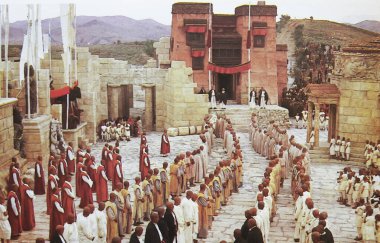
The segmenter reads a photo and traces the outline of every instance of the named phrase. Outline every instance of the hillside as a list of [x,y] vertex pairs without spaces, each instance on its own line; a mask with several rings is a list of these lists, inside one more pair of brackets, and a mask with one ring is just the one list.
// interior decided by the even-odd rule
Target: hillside
[[[157,40],[161,37],[170,35],[170,26],[159,23],[151,19],[137,20],[123,16],[106,16],[102,17],[88,16],[77,16],[77,45],[82,46],[105,44],[112,44],[118,42],[127,42],[151,40]],[[48,32],[50,22],[52,39],[53,44],[57,44],[62,43],[61,38],[60,18],[56,18],[46,19],[42,21],[43,34]],[[10,44],[22,44],[23,36],[27,30],[27,21],[18,21],[10,24]]]
[[360,22],[353,25],[353,26],[367,30],[375,32],[380,33],[380,21],[370,20],[366,20],[361,22]]
[[337,46],[339,45],[343,47],[348,45],[352,43],[365,42],[377,37],[378,39],[380,36],[380,34],[376,33],[366,30],[350,25],[324,20],[295,19],[290,19],[285,25],[277,35],[277,44],[288,44],[288,57],[291,62],[294,61],[295,46],[294,43],[293,34],[296,26],[300,25],[304,25],[303,34],[306,42],[309,41],[316,43],[323,43]]

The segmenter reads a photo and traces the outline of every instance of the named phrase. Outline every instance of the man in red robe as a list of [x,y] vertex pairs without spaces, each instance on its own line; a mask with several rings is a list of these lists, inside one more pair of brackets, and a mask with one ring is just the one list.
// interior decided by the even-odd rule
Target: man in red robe
[[108,147],[109,147],[108,143],[106,143],[102,150],[101,159],[101,164],[104,166],[106,166],[108,153],[109,152]]
[[58,166],[58,176],[59,180],[58,183],[59,187],[62,187],[63,184],[68,171],[67,167],[68,167],[65,154],[62,153],[61,156]]
[[49,239],[51,241],[53,238],[55,231],[56,227],[59,225],[64,225],[64,209],[62,208],[62,204],[60,199],[59,196],[59,189],[57,188],[55,188],[52,193],[51,199],[52,209],[50,217]]
[[91,180],[93,181],[92,192],[96,192],[96,188],[97,184],[96,175],[97,169],[95,165],[95,157],[93,156],[91,156],[90,160],[88,160],[87,172]]
[[20,190],[19,189],[17,185],[13,184],[10,188],[7,199],[7,206],[8,220],[10,224],[11,228],[11,236],[12,238],[20,236],[22,229],[21,208],[19,199],[16,192]]
[[161,156],[162,154],[165,158],[170,152],[170,144],[167,133],[167,129],[164,129],[164,132],[162,136],[161,143]]
[[116,185],[119,183],[123,184],[123,176],[121,160],[121,156],[119,155],[118,155],[115,163],[114,170],[114,174],[112,182],[112,190],[114,190],[116,189]]
[[42,164],[42,156],[38,156],[37,160],[35,164],[34,184],[34,194],[37,195],[44,195],[45,193],[45,183],[44,170]]
[[62,206],[65,212],[65,217],[64,221],[67,222],[67,218],[69,214],[73,214],[76,219],[75,203],[74,205],[74,203],[75,195],[73,191],[73,186],[72,188],[71,181],[72,177],[69,175],[67,175],[64,184],[63,184],[61,192]]
[[114,163],[113,158],[114,158],[113,151],[113,147],[111,146],[109,146],[109,148],[106,164],[105,168],[106,168],[107,177],[111,180],[113,179],[113,167]]
[[17,163],[17,159],[16,157],[12,157],[10,166],[9,167],[9,177],[7,183],[7,188],[9,188],[14,184],[13,181],[12,175],[13,169],[16,163]]
[[84,162],[85,166],[87,166],[88,168],[88,163],[91,158],[91,148],[89,147],[87,147],[86,150],[84,157]]
[[86,171],[86,167],[83,167],[83,171],[81,173],[81,198],[79,207],[82,208],[83,208],[89,204],[93,204],[92,190],[93,182],[88,175],[88,174]]
[[141,171],[141,178],[145,178],[148,174],[150,169],[150,161],[148,153],[147,153],[144,151],[141,158],[141,168],[140,173]]
[[35,196],[33,190],[28,186],[31,182],[31,180],[27,178],[24,178],[22,184],[20,188],[22,199],[21,205],[22,219],[22,227],[24,231],[28,231],[32,230],[35,226],[35,222],[34,205],[33,200],[34,202]]
[[107,185],[108,179],[103,165],[99,165],[97,169],[97,188],[96,186],[97,192],[96,190],[97,198],[97,203],[107,201],[108,197],[108,187]]
[[19,167],[19,165],[17,162],[13,164],[13,168],[10,170],[12,171],[10,175],[9,176],[9,185],[15,185],[19,188],[17,189],[19,190],[15,191],[17,195],[19,200],[21,201],[20,187],[21,185],[21,179]]
[[68,166],[68,173],[69,173],[73,175],[75,172],[75,159],[73,147],[72,142],[69,142],[66,151],[66,158]]
[[84,164],[82,163],[83,159],[84,158],[80,158],[78,161],[77,166],[76,175],[75,179],[76,177],[75,183],[76,181],[76,195],[77,197],[81,197],[81,174],[83,170]]
[[58,188],[58,183],[56,174],[56,170],[54,166],[52,166],[49,170],[49,174],[47,188],[46,200],[47,206],[47,214],[50,215],[51,213],[51,201],[52,195],[54,190]]
[[76,153],[76,159],[78,164],[79,159],[82,158],[82,162],[84,160],[85,152],[83,148],[83,145],[81,144],[77,147],[79,147]]

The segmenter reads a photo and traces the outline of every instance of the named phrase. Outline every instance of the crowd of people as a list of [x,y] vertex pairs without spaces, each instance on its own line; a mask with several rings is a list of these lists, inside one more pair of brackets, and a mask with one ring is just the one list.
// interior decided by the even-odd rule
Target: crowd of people
[[380,212],[378,206],[380,199],[380,172],[378,168],[371,167],[370,169],[360,169],[356,172],[349,167],[345,167],[343,170],[338,172],[339,176],[337,180],[337,187],[339,194],[338,202],[342,205],[352,207],[355,211],[355,225],[357,232],[355,240],[359,241],[363,240],[363,242],[380,242]]
[[[305,129],[307,128],[308,118],[308,111],[304,110],[300,113],[302,114],[297,113],[295,117],[294,126],[295,128],[299,129],[303,128]],[[320,111],[319,120],[319,129],[323,131],[328,129],[329,117],[324,111]],[[314,113],[313,116],[314,118]],[[314,122],[314,119],[313,120]]]
[[[257,202],[257,207],[246,211],[246,220],[240,231],[236,230],[234,231],[241,234],[243,239],[248,239],[248,242],[268,242],[267,240],[271,219],[276,215],[276,202],[279,191],[282,186],[285,179],[291,177],[291,188],[292,194],[295,204],[295,214],[294,216],[296,224],[294,235],[294,242],[334,242],[333,237],[327,223],[327,212],[321,212],[315,207],[311,196],[310,157],[307,148],[296,142],[294,136],[288,137],[286,129],[282,129],[275,121],[271,121],[265,129],[260,128],[257,123],[257,116],[253,113],[250,126],[250,138],[252,142],[252,147],[256,152],[269,160],[269,165],[265,170],[263,182],[258,185]],[[246,232],[247,228],[251,229],[253,225],[260,229],[263,237],[263,241],[249,241],[250,239]],[[266,209],[266,214],[258,213],[262,208]],[[255,218],[255,223],[251,220]]]
[[364,150],[365,163],[367,168],[374,167],[379,168],[380,166],[380,140],[377,141],[377,143],[367,140],[365,145]]
[[121,118],[116,119],[115,121],[111,120],[105,120],[100,123],[98,129],[98,136],[102,142],[119,141],[124,141],[122,140],[130,141],[131,137],[137,137],[141,134],[142,130],[142,122],[139,116],[134,119],[131,117],[127,119]]
[[[140,175],[134,178],[135,183],[130,187],[130,182],[125,180],[118,139],[113,146],[109,143],[105,144],[101,154],[101,159],[97,161],[90,148],[81,146],[75,152],[71,142],[58,158],[54,153],[49,158],[47,176],[44,171],[43,160],[40,155],[35,165],[34,183],[26,177],[22,178],[19,165],[14,157],[9,170],[8,192],[7,199],[0,197],[0,238],[6,240],[18,238],[23,231],[35,229],[34,201],[35,195],[46,195],[46,213],[50,216],[49,231],[49,241],[56,242],[115,242],[132,233],[130,242],[142,242],[143,228],[144,221],[150,221],[145,231],[145,242],[180,242],[189,243],[197,239],[207,238],[214,216],[217,216],[222,206],[226,205],[232,193],[236,193],[242,184],[242,154],[239,141],[229,119],[210,115],[205,118],[205,125],[200,137],[200,146],[194,150],[178,154],[170,165],[165,161],[160,168],[150,168],[148,140],[143,131],[141,135],[140,156]],[[210,168],[209,157],[215,142],[215,137],[223,140],[225,159],[219,162],[215,168]],[[165,129],[162,136],[160,153],[164,156],[170,155],[170,142]],[[79,213],[74,202],[77,198],[81,199],[78,207],[82,209]],[[199,186],[199,192],[195,192],[194,186]],[[39,237],[36,242],[44,242]],[[72,182],[75,177],[75,188]],[[184,192],[185,198],[180,199]]]
[[330,141],[329,151],[330,159],[333,159],[349,161],[350,160],[351,148],[351,143],[350,138],[347,138],[338,136],[335,137],[333,134],[332,137]]

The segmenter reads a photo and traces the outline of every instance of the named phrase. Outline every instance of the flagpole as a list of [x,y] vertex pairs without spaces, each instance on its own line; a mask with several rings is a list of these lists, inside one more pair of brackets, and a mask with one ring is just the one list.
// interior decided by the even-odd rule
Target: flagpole
[[[49,54],[49,73],[50,75],[48,76],[51,76],[51,72],[53,72],[51,70],[52,66],[51,68],[52,64],[51,57],[52,57],[51,52],[51,23],[49,19],[49,31],[48,29],[49,33],[48,35],[49,37],[49,48],[48,46]],[[50,77],[49,78],[50,80]]]
[[[248,71],[248,105],[250,100],[251,84],[251,67],[252,65],[250,63],[250,67]],[[251,34],[250,32],[251,28],[251,3],[249,0],[249,6],[248,27],[248,33]],[[251,60],[251,43],[249,44],[248,53],[248,62],[252,61]],[[247,36],[247,40],[248,42],[248,38]]]
[[[209,28],[208,34],[211,35],[207,37],[210,38],[210,42],[211,42],[208,49],[208,63],[212,62],[211,61],[211,52],[212,42],[212,25],[211,23],[212,19],[211,2],[209,5],[209,23],[208,30]],[[212,72],[210,69],[208,72],[208,82],[209,90],[211,90],[211,86]]]
[[9,39],[9,18],[8,5],[4,5],[5,9],[5,26],[4,24],[5,31],[4,38],[4,43],[5,53],[4,51],[5,59],[5,97],[8,98],[8,91],[9,73],[9,68],[8,57]]
[[28,28],[27,33],[28,37],[27,54],[27,86],[26,84],[28,100],[26,101],[28,102],[27,109],[28,119],[32,118],[31,117],[30,110],[30,77],[29,79],[30,73],[29,63],[30,61],[30,54],[31,36],[31,14],[31,5],[28,5]]
[[40,5],[38,4],[36,5],[35,6],[36,11],[35,20],[35,41],[34,45],[35,61],[35,72],[36,90],[36,97],[37,97],[36,101],[37,105],[36,109],[37,115],[39,112],[39,105],[38,92],[39,88],[38,84],[39,84],[38,70],[40,69],[40,65],[39,60],[40,62],[39,55],[39,37],[38,33],[39,29],[40,11]]
[[74,41],[74,68],[75,72],[74,73],[75,81],[79,80],[78,79],[78,75],[77,60],[77,52],[76,35],[77,22],[76,17],[76,5],[73,5],[74,23],[74,37],[73,35]]

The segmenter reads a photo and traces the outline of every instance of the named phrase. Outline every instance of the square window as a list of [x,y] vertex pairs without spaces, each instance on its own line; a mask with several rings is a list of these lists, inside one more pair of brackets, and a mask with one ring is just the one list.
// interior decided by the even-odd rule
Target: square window
[[265,36],[261,36],[257,35],[259,36],[254,36],[254,47],[260,48],[264,48],[265,46]]
[[203,70],[204,68],[204,57],[193,57],[192,60],[192,69],[195,70]]

